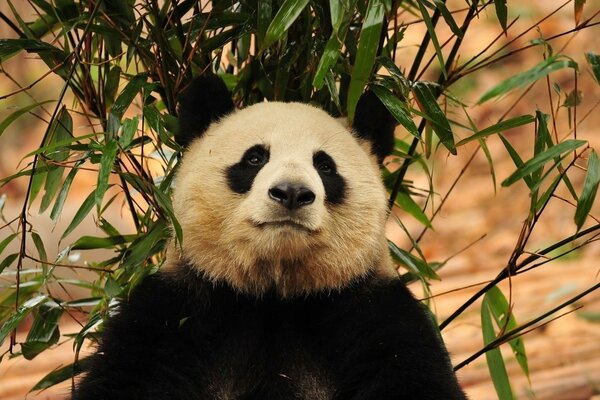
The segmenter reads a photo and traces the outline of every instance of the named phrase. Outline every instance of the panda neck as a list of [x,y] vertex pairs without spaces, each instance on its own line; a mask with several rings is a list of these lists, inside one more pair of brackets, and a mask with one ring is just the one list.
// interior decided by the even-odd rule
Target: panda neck
[[308,263],[303,260],[258,260],[252,265],[237,265],[229,259],[230,265],[207,265],[201,261],[185,255],[172,245],[168,252],[167,261],[161,270],[165,273],[188,276],[192,270],[197,276],[216,285],[227,285],[237,292],[254,296],[261,297],[269,293],[275,293],[282,298],[289,298],[305,296],[314,294],[340,291],[356,282],[372,277],[390,279],[397,275],[387,252],[380,260],[376,260],[363,268],[337,266],[318,263]]

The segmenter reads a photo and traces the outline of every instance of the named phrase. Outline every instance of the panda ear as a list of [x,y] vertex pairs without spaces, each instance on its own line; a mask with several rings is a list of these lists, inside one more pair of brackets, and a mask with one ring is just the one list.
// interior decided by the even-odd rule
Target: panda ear
[[228,114],[234,110],[234,105],[229,92],[224,82],[220,78],[213,74],[204,74],[193,79],[190,83],[179,96],[177,108],[178,114],[178,129],[175,135],[175,139],[178,144],[183,147],[187,147],[193,139],[202,136],[211,123]]
[[353,128],[359,138],[364,139],[370,142],[372,151],[377,157],[379,163],[382,163],[384,159],[387,155],[391,154],[394,148],[394,131],[397,124],[396,120],[376,95],[373,91],[369,90],[362,94],[357,104],[353,124]]

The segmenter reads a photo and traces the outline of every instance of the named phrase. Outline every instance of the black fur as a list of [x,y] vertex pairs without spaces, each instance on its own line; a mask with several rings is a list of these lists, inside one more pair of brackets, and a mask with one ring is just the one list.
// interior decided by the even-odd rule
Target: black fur
[[243,194],[249,191],[256,176],[261,169],[269,160],[270,153],[268,149],[261,145],[255,145],[248,149],[244,154],[241,160],[237,163],[227,168],[226,173],[228,184],[231,190],[239,194]]
[[333,204],[341,204],[344,199],[346,184],[344,178],[337,173],[336,165],[333,159],[324,151],[319,151],[313,155],[313,163],[323,183],[326,196],[326,202]]
[[394,148],[394,131],[397,124],[395,119],[379,99],[376,94],[371,91],[366,91],[359,99],[356,109],[353,124],[353,128],[360,138],[370,141],[373,153],[377,156],[379,163],[382,163],[385,157],[391,154]]
[[[294,399],[371,400],[379,399],[448,400],[465,398],[456,381],[445,349],[427,313],[399,280],[380,282],[367,276],[338,293],[327,293],[283,301],[274,294],[267,294],[260,298],[250,297],[237,293],[227,286],[216,286],[200,277],[183,263],[176,276],[159,273],[146,279],[120,307],[119,313],[107,322],[98,353],[94,355],[87,376],[79,384],[73,394],[73,400],[197,399],[290,400]],[[318,396],[309,387],[318,387],[328,395]]]
[[175,138],[178,144],[183,147],[187,147],[193,139],[202,136],[211,123],[228,114],[234,110],[234,105],[229,92],[223,81],[218,77],[212,74],[206,74],[195,78],[192,81],[178,98],[178,116],[179,126]]

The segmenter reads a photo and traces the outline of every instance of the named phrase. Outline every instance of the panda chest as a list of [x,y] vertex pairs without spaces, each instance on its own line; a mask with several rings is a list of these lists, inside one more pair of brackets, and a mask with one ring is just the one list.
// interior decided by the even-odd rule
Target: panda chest
[[242,399],[248,400],[269,399],[301,399],[328,400],[333,398],[336,386],[334,375],[326,354],[322,351],[323,343],[318,333],[310,329],[312,321],[289,309],[283,308],[262,308],[257,306],[235,310],[216,327],[207,356],[207,362],[203,374],[204,385],[210,398],[217,400]]

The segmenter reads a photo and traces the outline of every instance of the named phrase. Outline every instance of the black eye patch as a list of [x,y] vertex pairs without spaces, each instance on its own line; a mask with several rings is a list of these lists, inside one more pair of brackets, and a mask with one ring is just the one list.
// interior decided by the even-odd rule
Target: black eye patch
[[262,167],[268,163],[270,155],[269,150],[262,145],[255,145],[246,150],[246,151],[239,162],[227,168],[226,173],[228,184],[231,190],[237,193],[242,194],[249,191],[256,176]]
[[313,164],[319,175],[323,183],[327,202],[331,204],[341,204],[344,199],[346,186],[344,178],[338,174],[335,162],[325,151],[318,151],[313,156]]

